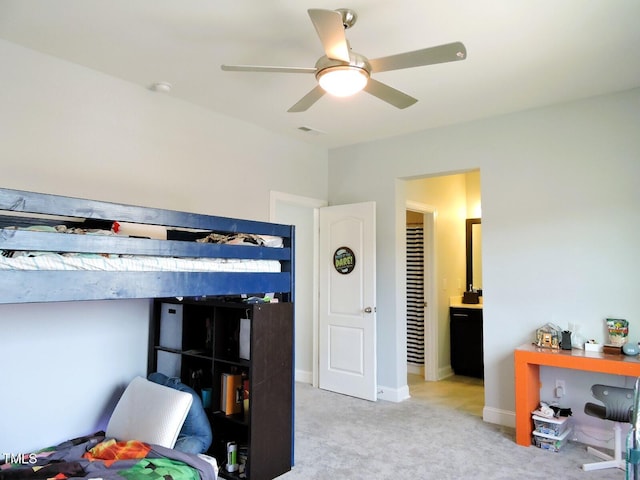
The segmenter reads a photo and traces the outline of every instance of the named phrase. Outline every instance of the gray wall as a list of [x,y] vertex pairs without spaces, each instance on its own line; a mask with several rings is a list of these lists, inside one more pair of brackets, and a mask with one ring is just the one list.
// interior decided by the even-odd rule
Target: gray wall
[[[544,108],[332,150],[329,159],[329,199],[332,204],[371,200],[378,202],[377,235],[378,281],[378,383],[387,390],[401,391],[406,383],[406,368],[400,355],[404,338],[403,229],[405,188],[404,179],[480,168],[483,224],[484,326],[486,420],[509,424],[514,420],[513,349],[532,340],[536,328],[552,320],[565,328],[570,322],[579,324],[585,337],[604,339],[603,319],[614,314],[631,322],[631,339],[640,340],[639,300],[634,282],[640,263],[639,235],[640,231],[640,190],[637,184],[640,174],[640,89]],[[367,181],[348,181],[355,178]]]
[[[325,199],[327,190],[327,151],[289,139],[99,73],[0,40],[2,71],[0,102],[0,157],[2,161],[2,187],[267,221],[271,190]],[[146,355],[149,315],[148,300],[0,306],[0,327],[2,334],[0,361],[6,373],[0,404],[0,452],[18,452],[38,448],[103,428],[106,412],[113,407],[113,396],[135,375],[146,375]]]

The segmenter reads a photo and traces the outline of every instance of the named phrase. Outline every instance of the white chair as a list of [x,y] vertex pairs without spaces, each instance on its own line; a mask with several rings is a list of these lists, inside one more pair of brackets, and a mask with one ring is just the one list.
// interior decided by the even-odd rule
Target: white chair
[[107,437],[112,437],[119,441],[137,440],[166,447],[173,448],[186,417],[192,402],[192,394],[156,384],[141,377],[136,377],[130,382],[116,406],[110,418],[105,433]]
[[602,461],[584,464],[582,466],[583,470],[587,471],[612,468],[626,469],[626,460],[622,455],[623,447],[621,431],[622,423],[630,423],[632,420],[632,415],[634,396],[634,389],[595,384],[591,389],[593,397],[601,401],[604,405],[590,403],[586,403],[584,410],[586,414],[592,416],[606,420],[610,420],[614,422],[614,455],[612,456],[596,449],[592,447],[587,447],[588,452],[602,459]]

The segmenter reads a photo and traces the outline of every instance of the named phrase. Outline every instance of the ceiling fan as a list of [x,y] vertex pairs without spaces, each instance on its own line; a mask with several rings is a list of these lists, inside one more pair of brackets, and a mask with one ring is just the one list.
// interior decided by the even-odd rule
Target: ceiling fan
[[[365,56],[352,52],[344,31],[353,26],[357,19],[356,13],[349,9],[326,10],[322,9],[309,9],[308,13],[324,48],[325,54],[317,60],[315,67],[295,67],[240,65],[220,65],[223,71],[294,73],[310,73],[315,75],[319,84],[288,110],[288,112],[304,112],[327,92],[340,96],[348,96],[362,90],[400,109],[406,108],[416,103],[417,99],[370,77],[374,73],[462,60],[466,58],[466,48],[462,43],[456,42],[369,60]],[[338,90],[346,85],[352,86],[346,90]]]

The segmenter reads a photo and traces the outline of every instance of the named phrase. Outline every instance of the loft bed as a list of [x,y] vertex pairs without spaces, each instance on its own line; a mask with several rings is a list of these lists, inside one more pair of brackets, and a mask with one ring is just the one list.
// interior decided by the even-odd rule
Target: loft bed
[[[228,296],[275,294],[283,301],[293,301],[293,276],[294,226],[206,215],[0,188],[0,304],[89,300],[180,297]],[[158,265],[165,260],[173,264],[167,267]],[[272,243],[281,248],[271,248]]]
[[[0,188],[0,304],[94,300],[183,297],[230,297],[274,295],[282,302],[294,302],[294,226],[136,206]],[[46,452],[47,457],[53,450],[52,463],[36,454],[17,458],[19,465],[9,465],[7,460],[0,459],[0,478],[26,478],[23,469],[53,467],[55,473],[62,473],[60,466],[78,467],[106,479],[123,480],[140,465],[139,460],[121,457],[113,464],[110,450],[106,452],[108,462],[78,460],[74,457],[80,450],[121,448],[119,442],[113,445],[108,425],[107,431],[65,442]],[[171,461],[185,478],[216,479],[216,459],[203,454],[197,455],[150,441],[150,451],[145,453],[144,464],[155,465],[158,459]],[[149,422],[149,425],[166,427],[166,422]],[[146,409],[154,402],[137,402]],[[27,466],[19,462],[26,458]]]

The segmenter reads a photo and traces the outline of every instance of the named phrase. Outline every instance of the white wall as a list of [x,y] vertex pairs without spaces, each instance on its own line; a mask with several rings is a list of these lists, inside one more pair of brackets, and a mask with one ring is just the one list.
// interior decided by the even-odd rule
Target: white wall
[[[269,220],[269,190],[323,199],[327,197],[327,150],[301,143],[126,82],[0,40],[2,71],[0,98],[0,151],[3,187],[258,220]],[[3,339],[0,351],[0,363],[12,377],[3,383],[0,406],[0,452],[20,452],[91,431],[105,411],[109,395],[127,378],[146,371],[148,307],[126,302],[101,303],[83,302],[76,304],[0,305]],[[76,335],[79,328],[87,338],[100,337],[95,349],[75,357],[67,350],[61,357],[56,351],[56,342],[42,335],[44,316],[61,339],[72,335],[80,350],[86,347]],[[81,396],[72,391],[81,384]],[[40,348],[32,349],[34,338]],[[117,366],[108,362],[118,358]],[[114,330],[113,336],[101,333]],[[127,343],[116,336],[125,335]]]
[[[404,339],[404,293],[399,288],[403,268],[396,260],[404,248],[402,221],[405,209],[403,183],[396,179],[481,169],[483,236],[485,389],[485,419],[510,424],[514,408],[513,349],[532,340],[536,328],[551,320],[565,327],[569,322],[580,324],[582,333],[590,338],[604,339],[603,319],[613,315],[630,320],[631,340],[640,340],[640,298],[636,293],[635,282],[640,261],[638,242],[640,235],[640,189],[637,184],[640,177],[640,88],[635,90],[338,149],[329,151],[329,199],[332,204],[370,200],[377,201],[378,313],[378,338],[386,339],[378,344],[378,384],[399,389],[405,384],[404,359],[396,355]],[[342,179],[367,178],[361,182],[343,182]]]
[[269,190],[325,198],[327,189],[326,150],[281,137],[249,124],[225,117],[161,94],[0,40],[0,56],[3,66],[0,118],[0,144],[3,162],[3,186],[104,200],[263,220],[269,219]]
[[115,301],[65,302],[52,305],[47,303],[0,306],[0,330],[2,334],[2,346],[0,350],[0,363],[3,367],[3,382],[0,400],[0,452],[14,454],[56,444],[63,440],[105,429],[108,416],[127,383],[137,375],[146,376],[147,360],[146,352],[149,321],[149,300],[123,300]]

